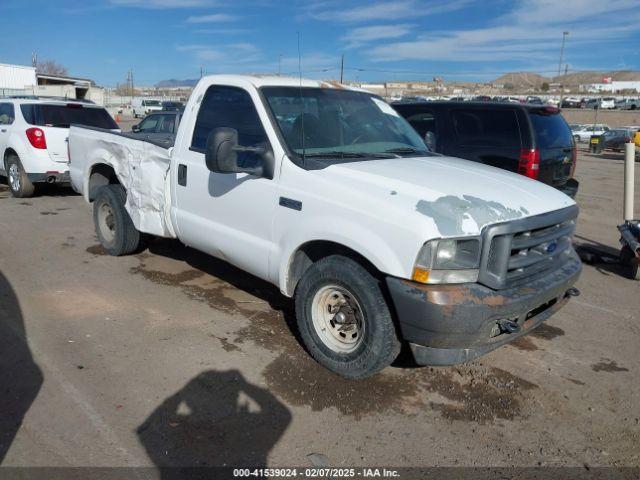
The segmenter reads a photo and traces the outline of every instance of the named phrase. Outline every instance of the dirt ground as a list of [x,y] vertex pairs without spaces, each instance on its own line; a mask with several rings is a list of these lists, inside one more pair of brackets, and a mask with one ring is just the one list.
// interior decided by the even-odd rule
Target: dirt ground
[[[597,158],[581,153],[578,166],[580,217],[575,242],[594,246],[603,254],[585,269],[577,285],[582,293],[536,332],[469,364],[455,367],[415,368],[403,360],[367,381],[346,381],[327,372],[310,359],[296,339],[291,302],[280,295],[277,289],[226,264],[169,240],[151,240],[147,250],[132,256],[115,258],[104,255],[93,231],[91,206],[67,189],[47,188],[31,199],[12,199],[5,185],[0,185],[0,435],[0,464],[7,466],[194,466],[230,464],[284,466],[310,466],[319,453],[331,466],[640,466],[640,325],[640,283],[627,279],[611,258],[619,250],[616,224],[621,219],[623,159],[616,153]],[[640,182],[636,182],[636,205],[640,205]]]

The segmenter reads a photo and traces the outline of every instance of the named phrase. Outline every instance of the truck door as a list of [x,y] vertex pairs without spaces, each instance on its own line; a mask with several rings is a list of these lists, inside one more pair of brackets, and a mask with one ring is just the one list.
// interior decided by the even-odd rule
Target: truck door
[[[267,136],[250,94],[245,90],[234,86],[210,86],[202,99],[190,139],[185,137],[174,162],[175,208],[174,214],[181,240],[189,245],[223,259],[261,278],[267,278],[268,259],[273,247],[271,226],[277,201],[277,181],[265,178],[259,178],[243,173],[213,173],[207,169],[204,155],[207,139],[213,128],[228,127],[238,130],[239,144],[243,146],[255,146],[268,144]],[[248,165],[257,159],[254,152],[239,152],[237,161]]]

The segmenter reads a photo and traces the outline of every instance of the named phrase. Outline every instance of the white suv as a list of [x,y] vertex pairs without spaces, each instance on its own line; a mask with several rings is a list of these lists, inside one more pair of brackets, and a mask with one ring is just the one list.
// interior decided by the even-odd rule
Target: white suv
[[56,100],[33,97],[0,98],[0,175],[7,176],[10,189],[14,197],[29,197],[34,193],[34,183],[69,183],[68,162],[68,149],[67,142],[70,124],[78,124],[118,131],[118,126],[106,110],[93,104],[75,100]]

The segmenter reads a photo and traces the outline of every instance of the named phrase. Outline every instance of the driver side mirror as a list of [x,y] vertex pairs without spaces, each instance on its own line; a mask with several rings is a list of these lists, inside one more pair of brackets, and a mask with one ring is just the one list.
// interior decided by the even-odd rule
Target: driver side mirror
[[[266,149],[262,147],[247,147],[238,145],[238,130],[226,127],[221,127],[214,130],[208,135],[205,153],[205,160],[207,167],[211,172],[218,173],[246,173],[259,177],[264,176],[264,156]],[[238,152],[252,152],[259,156],[261,161],[259,166],[254,167],[243,167],[238,164]]]
[[140,126],[138,125],[134,125],[131,127],[131,131],[135,133],[139,133],[140,131]]

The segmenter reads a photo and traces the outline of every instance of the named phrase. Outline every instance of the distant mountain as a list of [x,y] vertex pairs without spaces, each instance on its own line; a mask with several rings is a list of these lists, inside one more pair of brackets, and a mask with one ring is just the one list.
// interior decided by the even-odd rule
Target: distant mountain
[[184,80],[170,79],[168,80],[162,80],[155,84],[155,88],[167,88],[188,87],[194,87],[198,83],[199,79],[188,79]]
[[535,73],[525,72],[515,72],[505,74],[495,79],[492,83],[497,84],[512,84],[515,88],[522,87],[540,87],[544,82],[551,83],[562,83],[567,86],[576,86],[581,84],[602,83],[604,77],[612,77],[613,80],[620,81],[640,81],[640,72],[636,71],[612,71],[608,72],[596,71],[585,71],[579,72],[568,73],[559,77],[546,77]]
[[504,85],[509,84],[515,87],[540,87],[545,82],[549,82],[549,79],[541,75],[528,72],[514,72],[505,74],[497,78],[491,83]]

